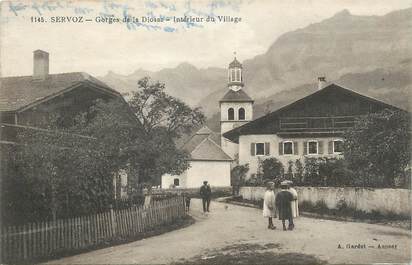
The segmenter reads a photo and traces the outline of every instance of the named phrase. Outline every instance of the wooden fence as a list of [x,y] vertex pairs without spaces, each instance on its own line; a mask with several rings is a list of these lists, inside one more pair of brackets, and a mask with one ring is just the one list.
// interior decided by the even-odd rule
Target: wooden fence
[[141,235],[142,233],[150,231],[157,226],[170,223],[176,219],[186,216],[183,197],[179,196],[159,201],[154,201],[147,207],[142,206],[138,207],[133,207],[122,210],[113,210],[93,215],[77,217],[68,219],[36,223],[32,223],[20,226],[14,226],[4,227],[1,231],[1,246],[0,251],[1,263],[12,263],[41,258],[45,258],[58,255],[65,252],[90,248],[112,240],[123,240]]

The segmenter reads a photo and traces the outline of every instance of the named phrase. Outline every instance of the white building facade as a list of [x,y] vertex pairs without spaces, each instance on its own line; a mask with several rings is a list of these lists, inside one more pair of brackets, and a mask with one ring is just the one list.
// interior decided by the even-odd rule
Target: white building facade
[[343,156],[344,132],[354,126],[356,118],[365,115],[382,111],[386,109],[399,110],[398,108],[360,94],[336,84],[325,85],[324,77],[319,82],[319,86],[317,91],[284,107],[229,131],[223,133],[222,137],[238,145],[239,164],[249,164],[248,179],[254,174],[259,174],[259,163],[268,158],[275,158],[282,163],[286,173],[290,161],[295,163],[298,159],[304,164],[306,158],[317,158],[321,157],[338,158]]

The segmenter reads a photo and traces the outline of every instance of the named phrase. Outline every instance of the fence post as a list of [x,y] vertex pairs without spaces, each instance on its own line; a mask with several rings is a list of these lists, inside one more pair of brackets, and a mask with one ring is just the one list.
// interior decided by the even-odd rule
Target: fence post
[[110,204],[109,207],[110,211],[111,227],[113,237],[114,239],[117,235],[117,225],[115,216],[115,212],[114,212],[112,204]]

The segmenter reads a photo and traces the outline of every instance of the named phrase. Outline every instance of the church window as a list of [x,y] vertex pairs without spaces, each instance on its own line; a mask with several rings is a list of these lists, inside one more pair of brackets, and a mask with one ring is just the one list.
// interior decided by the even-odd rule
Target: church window
[[180,182],[178,178],[175,178],[174,181],[174,186],[179,186],[180,184]]
[[228,120],[234,120],[234,109],[233,108],[229,108],[228,111]]
[[232,82],[235,81],[235,69],[232,69],[231,72],[231,80]]
[[245,109],[244,108],[240,108],[238,111],[239,120],[245,120]]
[[236,81],[240,82],[240,69],[236,69],[236,76],[235,81]]

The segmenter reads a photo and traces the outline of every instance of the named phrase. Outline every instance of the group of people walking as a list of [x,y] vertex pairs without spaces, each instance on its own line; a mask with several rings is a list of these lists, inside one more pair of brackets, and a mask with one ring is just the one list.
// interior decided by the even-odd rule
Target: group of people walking
[[[274,188],[275,190],[275,186],[274,182],[267,182],[267,189],[264,195],[263,208],[263,216],[268,218],[268,229],[276,229],[276,227],[273,223],[273,218],[279,217],[282,222],[283,230],[293,230],[295,226],[293,220],[293,219],[299,215],[298,208],[297,193],[295,189],[291,187],[292,181],[283,181],[280,185],[281,190],[275,195]],[[286,228],[285,220],[288,220],[288,228]]]

